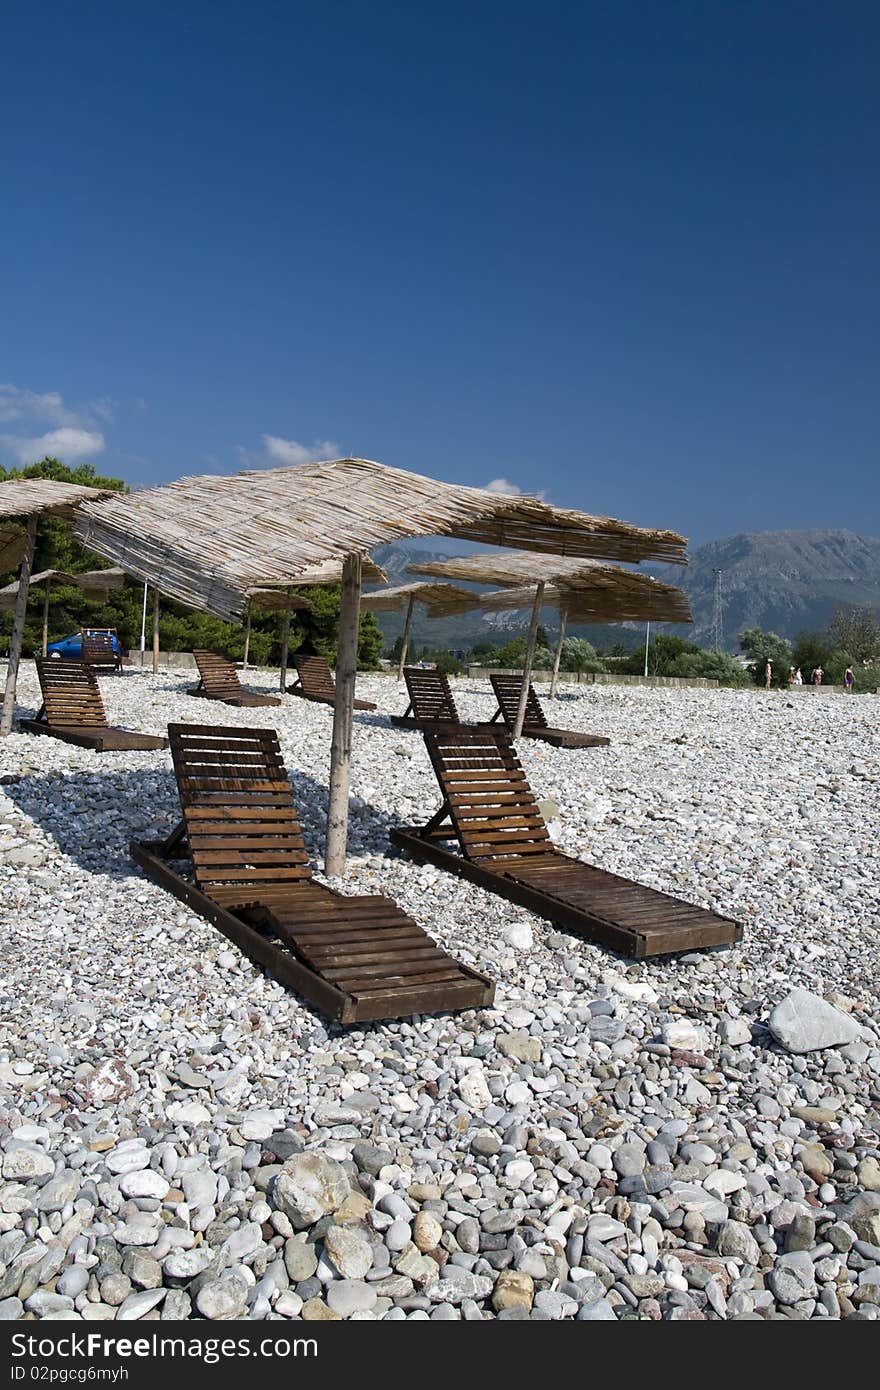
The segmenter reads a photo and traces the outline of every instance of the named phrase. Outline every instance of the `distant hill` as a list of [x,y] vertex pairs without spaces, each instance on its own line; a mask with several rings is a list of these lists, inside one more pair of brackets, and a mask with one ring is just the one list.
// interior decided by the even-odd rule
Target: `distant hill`
[[[880,538],[864,537],[848,530],[817,529],[746,533],[705,544],[692,551],[689,566],[645,565],[646,571],[686,589],[694,616],[694,625],[668,628],[707,646],[713,641],[714,570],[721,569],[724,647],[738,651],[738,636],[744,629],[756,626],[792,639],[802,630],[823,630],[836,607],[868,606],[880,610]],[[417,607],[414,618],[414,641],[453,648],[468,648],[481,639],[503,642],[526,629],[528,615],[525,610],[484,615],[478,613],[431,621]],[[386,569],[391,583],[411,582],[415,577],[406,573],[407,565],[418,560],[442,559],[474,548],[446,540],[393,543],[374,552]],[[601,644],[620,642],[635,647],[642,639],[640,626],[625,625],[570,628],[571,633]],[[403,629],[400,614],[379,614],[379,622],[390,641]],[[541,619],[552,632],[558,620],[553,609],[545,609]]]
[[723,629],[726,649],[736,651],[741,631],[756,626],[792,639],[802,630],[823,630],[837,607],[867,606],[880,609],[880,538],[864,537],[848,530],[814,529],[810,530],[745,533],[706,544],[693,551],[687,569],[676,578],[673,566],[657,567],[657,574],[681,584],[688,594],[695,620],[690,630],[695,641],[710,645],[713,635],[713,602],[716,568],[721,570]]

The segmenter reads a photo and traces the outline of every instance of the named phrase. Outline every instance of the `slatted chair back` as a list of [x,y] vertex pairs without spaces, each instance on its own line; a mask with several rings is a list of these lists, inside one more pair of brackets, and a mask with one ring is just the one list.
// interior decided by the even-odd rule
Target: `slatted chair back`
[[114,667],[118,665],[118,655],[114,649],[113,642],[114,633],[110,630],[92,630],[84,629],[81,633],[81,659],[84,664],[91,666]]
[[240,902],[256,901],[266,889],[311,880],[312,872],[275,730],[258,728],[223,728],[212,725],[170,724],[168,733],[196,882],[204,892],[229,900],[240,889]]
[[291,660],[292,667],[297,671],[304,693],[315,698],[335,701],[336,690],[333,675],[325,658],[319,655],[294,655]]
[[92,668],[79,661],[37,657],[36,661],[47,725],[60,727],[86,727],[92,729],[108,727],[106,716],[96,674]]
[[541,811],[530,788],[506,730],[437,728],[424,731],[426,746],[448,807],[450,817],[465,856],[473,861],[546,854],[553,849]]
[[204,650],[194,650],[193,655],[204,690],[209,697],[221,700],[240,697],[243,692],[236,669],[231,661],[213,652]]
[[446,674],[439,671],[414,667],[404,667],[404,676],[412,709],[412,717],[419,721],[443,721],[455,723],[460,722],[458,713]]
[[[522,684],[521,677],[493,674],[490,680],[497,699],[504,724],[509,728],[513,728],[516,721]],[[531,683],[528,688],[528,693],[523,726],[538,728],[548,728],[548,722]]]

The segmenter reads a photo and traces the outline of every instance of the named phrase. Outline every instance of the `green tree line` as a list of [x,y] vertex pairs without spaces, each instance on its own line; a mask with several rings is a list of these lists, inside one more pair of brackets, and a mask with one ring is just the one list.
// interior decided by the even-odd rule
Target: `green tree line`
[[[139,648],[144,584],[127,577],[122,588],[110,594],[105,602],[90,599],[74,586],[52,583],[49,617],[49,642],[73,635],[85,626],[114,628],[125,649]],[[191,651],[194,647],[212,650],[238,661],[243,657],[244,628],[163,598],[160,603],[159,645],[166,651]],[[334,664],[338,640],[340,586],[310,586],[297,590],[311,600],[314,609],[293,612],[290,627],[290,650],[318,653]],[[53,568],[72,574],[109,567],[108,563],[77,543],[65,521],[46,516],[38,521],[34,573]],[[122,480],[98,474],[91,464],[72,468],[51,457],[22,469],[0,469],[0,482],[16,478],[44,478],[124,492],[128,489]],[[253,609],[249,659],[255,664],[279,664],[283,613]],[[360,614],[358,663],[361,670],[377,669],[383,638],[373,613]],[[29,595],[24,642],[25,654],[38,650],[42,635],[43,586],[36,586]],[[11,633],[12,612],[0,613],[5,646]],[[152,643],[152,597],[147,613],[147,646]],[[1,585],[18,579],[17,571],[0,576]]]

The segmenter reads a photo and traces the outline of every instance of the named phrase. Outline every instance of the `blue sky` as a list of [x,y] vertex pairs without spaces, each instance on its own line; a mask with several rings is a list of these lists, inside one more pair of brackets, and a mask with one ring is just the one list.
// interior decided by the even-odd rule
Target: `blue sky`
[[557,503],[681,530],[696,543],[742,530],[829,525],[880,535],[877,471],[880,197],[878,185],[880,10],[874,3],[658,3],[230,4],[17,6],[4,12],[0,125],[0,463],[52,451],[147,485],[183,475],[352,452],[455,481],[539,490]]

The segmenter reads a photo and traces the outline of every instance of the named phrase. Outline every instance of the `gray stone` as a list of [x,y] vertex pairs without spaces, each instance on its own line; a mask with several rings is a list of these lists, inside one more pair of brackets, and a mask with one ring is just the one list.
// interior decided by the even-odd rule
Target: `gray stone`
[[800,1054],[851,1043],[859,1037],[860,1029],[855,1019],[839,1010],[819,996],[802,989],[795,989],[771,1011],[767,1026],[775,1040],[789,1052]]
[[331,1225],[325,1233],[324,1250],[344,1279],[357,1281],[362,1279],[373,1264],[372,1247],[364,1235],[356,1229]]
[[432,1302],[445,1302],[459,1304],[466,1300],[486,1298],[492,1291],[495,1282],[490,1278],[474,1275],[459,1267],[446,1266],[446,1276],[431,1284],[426,1291]]
[[38,1210],[49,1212],[60,1211],[67,1205],[75,1200],[81,1185],[81,1176],[77,1171],[66,1168],[55,1174],[39,1191],[36,1203]]
[[768,1273],[766,1282],[778,1302],[785,1306],[790,1306],[815,1295],[815,1283],[813,1263],[807,1251],[798,1251],[781,1256],[772,1270]]
[[749,1227],[744,1223],[728,1219],[721,1227],[717,1244],[718,1251],[722,1255],[740,1260],[749,1265],[757,1266],[760,1256],[760,1248]]
[[393,1163],[393,1155],[389,1149],[366,1143],[357,1143],[352,1150],[352,1157],[358,1168],[376,1178],[381,1169]]
[[70,1265],[58,1279],[56,1283],[56,1291],[63,1295],[74,1299],[87,1288],[89,1280],[89,1272],[84,1265]]
[[576,1315],[577,1320],[617,1320],[617,1315],[613,1307],[606,1298],[602,1298],[595,1302],[581,1305]]
[[326,1288],[326,1301],[331,1309],[343,1317],[350,1317],[353,1313],[370,1311],[375,1307],[378,1299],[374,1286],[359,1279],[344,1279],[331,1282]]
[[122,1263],[122,1270],[137,1288],[151,1290],[160,1287],[162,1283],[162,1268],[158,1261],[141,1249],[131,1248],[125,1252]]
[[199,1311],[204,1317],[215,1320],[230,1320],[242,1317],[246,1308],[246,1298],[245,1289],[238,1279],[232,1277],[210,1280],[202,1285],[196,1296],[196,1305]]
[[313,1276],[317,1268],[317,1254],[313,1245],[295,1237],[291,1237],[285,1242],[284,1253],[284,1260],[286,1268],[291,1280],[295,1283],[299,1283]]
[[164,1263],[165,1278],[189,1280],[201,1274],[210,1266],[214,1259],[214,1250],[208,1246],[204,1244],[188,1249],[173,1250],[167,1257]]
[[138,1320],[159,1305],[166,1295],[166,1291],[162,1288],[152,1288],[139,1291],[130,1295],[119,1308],[116,1317],[116,1321]]

